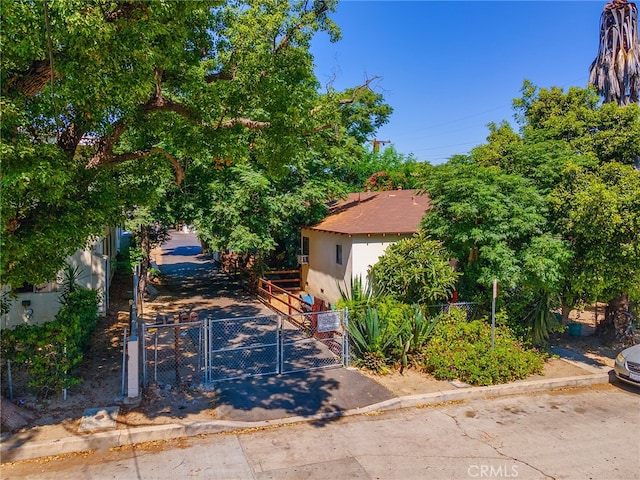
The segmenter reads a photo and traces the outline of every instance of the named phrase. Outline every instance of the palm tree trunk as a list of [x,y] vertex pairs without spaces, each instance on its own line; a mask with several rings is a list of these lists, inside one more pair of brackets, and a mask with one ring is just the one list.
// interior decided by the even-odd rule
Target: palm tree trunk
[[598,324],[597,333],[604,336],[614,334],[616,339],[625,340],[628,334],[631,330],[632,319],[629,313],[629,298],[627,294],[623,294],[610,300],[605,310],[604,319]]

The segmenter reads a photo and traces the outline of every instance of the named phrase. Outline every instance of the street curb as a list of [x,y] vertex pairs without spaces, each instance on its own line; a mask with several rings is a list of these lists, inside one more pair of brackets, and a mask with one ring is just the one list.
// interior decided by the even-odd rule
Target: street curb
[[459,401],[505,396],[609,383],[610,379],[609,371],[592,374],[561,378],[526,381],[509,384],[480,387],[472,387],[399,397],[363,407],[349,410],[252,422],[228,421],[220,420],[200,421],[122,429],[79,436],[66,437],[48,441],[29,442],[29,433],[25,432],[8,436],[0,442],[0,462],[3,463],[92,450],[101,450],[152,441],[159,441],[177,438],[237,431],[297,423],[327,420],[337,418]]

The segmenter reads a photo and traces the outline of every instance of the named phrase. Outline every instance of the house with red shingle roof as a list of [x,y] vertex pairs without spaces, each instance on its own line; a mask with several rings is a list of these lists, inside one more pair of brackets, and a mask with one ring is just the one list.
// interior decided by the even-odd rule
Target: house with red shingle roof
[[366,283],[369,267],[375,264],[388,246],[405,237],[410,237],[417,232],[421,219],[430,207],[428,195],[419,195],[418,190],[396,190],[388,191],[353,193],[346,199],[331,206],[329,215],[318,224],[302,229],[302,254],[301,259],[302,269],[302,285],[307,292],[327,303],[333,304],[340,299],[339,284],[342,289],[350,289],[351,279],[359,276]]

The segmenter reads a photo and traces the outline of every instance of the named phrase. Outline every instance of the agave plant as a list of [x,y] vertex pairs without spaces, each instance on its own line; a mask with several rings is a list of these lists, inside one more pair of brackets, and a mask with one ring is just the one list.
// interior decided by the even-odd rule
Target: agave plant
[[341,297],[341,301],[342,306],[348,308],[350,316],[353,320],[361,318],[366,308],[371,307],[374,303],[376,296],[372,290],[370,284],[365,284],[362,280],[360,276],[356,275],[351,280],[349,289],[345,283],[342,287],[339,282],[337,284]]
[[399,352],[401,359],[401,369],[400,374],[408,365],[408,361],[409,355],[417,353],[424,347],[436,324],[439,318],[436,317],[429,319],[425,316],[422,310],[418,305],[414,305],[412,310],[406,312],[402,328],[401,328],[397,339]]
[[529,337],[534,345],[544,345],[548,341],[550,333],[554,331],[560,331],[562,326],[555,316],[554,311],[556,307],[560,302],[559,298],[554,294],[547,292],[542,292],[538,301],[534,304],[532,309],[525,319],[529,326]]
[[640,43],[638,35],[638,12],[636,4],[627,0],[613,0],[605,5],[601,18],[599,47],[597,57],[591,65],[589,83],[595,86],[605,102],[616,102],[622,106],[639,100],[640,86]]
[[341,298],[345,303],[366,304],[375,296],[369,283],[365,284],[359,274],[352,277],[349,290],[348,290],[345,282],[344,288],[338,282],[338,287]]
[[387,322],[379,317],[376,309],[370,308],[366,308],[361,318],[351,322],[348,325],[349,335],[353,352],[361,364],[374,371],[380,372],[385,370],[386,357],[392,347],[395,340],[391,333]]
[[62,272],[61,291],[61,296],[64,304],[74,292],[82,288],[79,283],[83,276],[83,272],[79,266],[74,266],[67,264]]

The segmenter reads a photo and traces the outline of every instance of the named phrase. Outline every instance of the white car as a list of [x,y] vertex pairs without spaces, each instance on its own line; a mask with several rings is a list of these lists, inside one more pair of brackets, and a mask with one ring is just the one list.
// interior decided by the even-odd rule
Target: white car
[[615,360],[614,370],[616,377],[622,381],[636,386],[640,386],[640,344],[638,344],[621,351],[617,356]]

